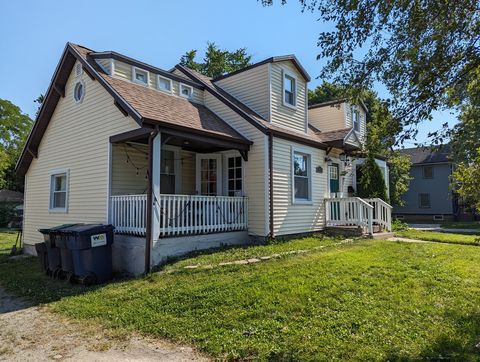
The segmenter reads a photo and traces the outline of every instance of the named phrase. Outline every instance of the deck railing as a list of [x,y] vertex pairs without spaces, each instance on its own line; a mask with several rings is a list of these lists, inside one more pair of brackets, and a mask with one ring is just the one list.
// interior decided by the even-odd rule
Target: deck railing
[[334,197],[325,199],[326,215],[326,226],[360,226],[363,230],[369,234],[373,234],[373,211],[374,207],[359,197],[352,197],[338,198]]
[[[248,199],[244,197],[212,196],[184,195],[172,195],[162,194],[158,201],[160,212],[160,237],[166,237],[221,232],[247,230],[248,224]],[[146,229],[146,195],[120,195],[111,197],[111,223],[116,227],[116,232],[135,235],[145,235]]]

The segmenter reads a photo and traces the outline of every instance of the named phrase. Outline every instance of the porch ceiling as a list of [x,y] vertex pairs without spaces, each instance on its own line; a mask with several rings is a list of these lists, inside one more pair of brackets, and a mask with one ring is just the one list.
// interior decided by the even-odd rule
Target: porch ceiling
[[[168,128],[159,128],[162,135],[162,144],[174,145],[190,151],[201,153],[210,153],[219,151],[236,149],[245,154],[249,149],[251,141],[225,139],[187,130],[183,130]],[[153,132],[153,128],[144,127],[110,137],[110,143],[134,142],[148,144],[149,135]]]

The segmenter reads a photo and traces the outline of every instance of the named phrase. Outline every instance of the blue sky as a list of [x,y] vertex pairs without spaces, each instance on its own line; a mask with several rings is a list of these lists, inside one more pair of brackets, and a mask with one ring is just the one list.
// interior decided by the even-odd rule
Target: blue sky
[[[33,117],[37,106],[33,101],[38,95],[45,92],[65,44],[68,41],[83,45],[98,51],[113,50],[165,69],[171,68],[187,50],[198,49],[201,56],[208,41],[216,42],[220,47],[232,50],[246,46],[249,53],[253,54],[253,61],[259,61],[274,55],[295,54],[313,78],[310,89],[322,82],[316,78],[324,61],[315,59],[319,51],[316,45],[319,32],[329,27],[317,20],[318,16],[308,12],[302,13],[298,2],[292,0],[285,6],[264,7],[255,0],[232,0],[134,1],[52,1],[16,1],[2,2],[2,20],[0,24],[0,97],[11,101]],[[454,116],[445,111],[436,113],[433,121],[419,125],[420,132],[417,140],[424,141],[428,132],[437,128],[446,121],[455,122]],[[387,96],[380,86],[379,95]]]

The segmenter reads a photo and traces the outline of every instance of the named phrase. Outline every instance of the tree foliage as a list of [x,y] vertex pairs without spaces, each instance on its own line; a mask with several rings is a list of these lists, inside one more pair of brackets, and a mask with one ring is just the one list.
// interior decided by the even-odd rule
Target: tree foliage
[[250,64],[252,56],[248,54],[246,48],[240,48],[232,52],[220,49],[215,43],[210,43],[209,41],[205,55],[202,62],[197,62],[195,59],[197,55],[197,50],[191,50],[186,52],[180,59],[180,64],[184,65],[205,75],[213,78],[244,68]]
[[[480,66],[480,12],[478,0],[437,0],[415,1],[393,0],[299,0],[303,10],[318,13],[321,21],[332,24],[334,29],[324,31],[319,34],[318,44],[320,51],[318,58],[326,59],[327,63],[320,73],[321,78],[327,77],[335,83],[346,85],[353,96],[357,90],[371,88],[374,83],[378,81],[384,84],[392,97],[391,102],[393,112],[397,118],[401,119],[404,126],[404,138],[414,137],[417,132],[416,125],[423,120],[430,119],[432,111],[452,107],[461,107],[468,99],[464,91],[476,76]],[[264,5],[272,5],[274,0],[261,0]]]
[[472,163],[461,162],[457,165],[452,174],[452,187],[458,195],[460,195],[464,202],[480,211],[480,148],[478,148],[476,152],[476,156]]
[[377,163],[372,155],[369,155],[361,166],[361,172],[360,185],[359,190],[357,190],[358,195],[363,198],[380,198],[388,202],[387,189],[383,175],[381,170]]
[[33,123],[29,116],[21,112],[20,108],[16,106],[8,100],[0,99],[0,188],[5,188],[23,191],[23,182],[17,178],[14,172],[15,164],[20,154],[29,131]]

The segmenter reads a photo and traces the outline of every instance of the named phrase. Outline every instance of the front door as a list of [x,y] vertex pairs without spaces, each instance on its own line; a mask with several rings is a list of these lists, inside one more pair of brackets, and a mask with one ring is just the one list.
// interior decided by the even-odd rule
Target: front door
[[338,193],[339,191],[339,165],[335,163],[332,163],[329,167],[329,175],[330,189],[330,193]]
[[197,194],[207,196],[214,196],[221,195],[222,186],[221,183],[221,155],[217,154],[197,154],[196,165],[196,184]]

